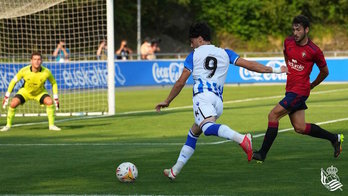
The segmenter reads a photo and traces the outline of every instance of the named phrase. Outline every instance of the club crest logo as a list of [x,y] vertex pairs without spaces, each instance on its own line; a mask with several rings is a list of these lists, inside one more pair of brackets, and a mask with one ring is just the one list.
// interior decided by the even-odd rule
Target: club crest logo
[[306,56],[306,52],[302,52],[302,57],[305,58]]
[[342,187],[343,185],[340,181],[339,177],[337,174],[338,170],[336,167],[332,166],[326,169],[326,172],[322,167],[321,170],[321,183],[330,191],[336,191],[337,189],[341,189],[339,190],[343,191]]

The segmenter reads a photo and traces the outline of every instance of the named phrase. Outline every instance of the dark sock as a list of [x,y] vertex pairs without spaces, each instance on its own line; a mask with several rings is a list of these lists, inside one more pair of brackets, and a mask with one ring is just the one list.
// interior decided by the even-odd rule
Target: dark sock
[[263,157],[266,157],[266,155],[271,147],[277,135],[278,131],[278,127],[279,123],[277,122],[268,122],[268,128],[266,133],[264,139],[261,149],[259,151]]
[[310,130],[308,132],[306,131],[310,136],[318,138],[326,139],[332,142],[333,144],[336,140],[337,142],[337,135],[329,132],[323,129],[317,125],[314,124],[305,124],[307,125],[306,128],[307,130],[307,126],[309,129],[309,125],[310,125]]

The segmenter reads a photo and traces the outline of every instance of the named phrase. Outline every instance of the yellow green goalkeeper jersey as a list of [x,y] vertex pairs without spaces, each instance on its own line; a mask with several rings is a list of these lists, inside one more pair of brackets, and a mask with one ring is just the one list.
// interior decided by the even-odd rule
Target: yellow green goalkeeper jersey
[[44,86],[46,80],[49,80],[52,85],[52,88],[53,94],[58,94],[58,87],[55,79],[50,70],[42,66],[41,67],[40,71],[36,72],[32,72],[32,68],[31,65],[28,65],[19,70],[19,71],[16,75],[11,81],[8,88],[8,92],[11,93],[16,83],[22,79],[23,78],[24,79],[24,83],[22,87],[23,88],[29,93],[33,95],[36,95],[41,93],[46,90]]

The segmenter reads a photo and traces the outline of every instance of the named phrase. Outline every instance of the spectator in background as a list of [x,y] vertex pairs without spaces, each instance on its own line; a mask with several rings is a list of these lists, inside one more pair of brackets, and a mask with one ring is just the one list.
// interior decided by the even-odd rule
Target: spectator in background
[[151,42],[151,44],[149,52],[147,56],[147,59],[150,60],[156,59],[156,53],[160,51],[159,43],[161,42],[161,39],[153,39]]
[[147,57],[152,49],[151,50],[151,45],[150,40],[147,36],[144,40],[143,44],[141,46],[141,59],[143,60],[147,60]]
[[59,40],[61,41],[58,41],[57,46],[53,53],[53,57],[55,57],[55,60],[58,62],[64,62],[68,61],[70,53],[69,49],[66,46],[65,42],[63,40]]
[[130,58],[131,57],[130,55],[134,52],[128,47],[127,42],[126,40],[122,40],[119,48],[116,52],[117,57],[115,58],[119,59],[126,60]]
[[107,60],[107,42],[105,39],[103,40],[99,43],[99,46],[97,52],[97,59],[100,60]]

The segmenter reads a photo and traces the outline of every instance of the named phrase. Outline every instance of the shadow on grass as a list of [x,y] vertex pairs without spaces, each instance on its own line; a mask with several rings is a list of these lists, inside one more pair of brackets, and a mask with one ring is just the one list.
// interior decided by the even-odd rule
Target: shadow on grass
[[87,127],[90,127],[88,128],[93,127],[107,126],[113,123],[103,123],[89,124],[79,123],[81,124],[75,123],[72,125],[67,125],[61,126],[61,128],[68,129],[79,129]]

